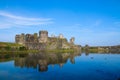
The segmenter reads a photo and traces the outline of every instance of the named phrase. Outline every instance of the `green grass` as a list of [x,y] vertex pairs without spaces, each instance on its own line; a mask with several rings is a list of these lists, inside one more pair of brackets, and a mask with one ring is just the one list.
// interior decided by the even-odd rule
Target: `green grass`
[[56,49],[52,50],[46,50],[46,52],[50,52],[61,53],[69,53],[67,52],[73,53],[74,51],[74,49]]
[[9,54],[13,53],[17,53],[15,54],[20,53],[37,53],[41,51],[35,50],[25,50],[21,51],[17,50],[15,51],[0,51],[0,55],[1,54],[5,53],[4,54],[10,53]]
[[22,45],[16,43],[4,42],[0,42],[0,46],[19,46],[17,47],[22,46]]
[[60,49],[48,50],[50,49],[44,50],[32,50],[22,49],[20,48],[24,46],[19,44],[7,42],[0,42],[0,53],[30,53],[30,52],[32,53],[36,53],[44,51],[45,52],[49,52],[62,53],[68,53],[68,52],[72,53],[76,50],[72,49]]
[[25,53],[37,53],[42,52],[46,52],[50,53],[48,52],[61,53],[74,53],[75,51],[73,49],[69,50],[56,49],[54,50],[28,50],[18,51],[20,50],[16,51],[0,51],[0,54],[7,54],[10,53],[8,54],[16,53],[14,54]]

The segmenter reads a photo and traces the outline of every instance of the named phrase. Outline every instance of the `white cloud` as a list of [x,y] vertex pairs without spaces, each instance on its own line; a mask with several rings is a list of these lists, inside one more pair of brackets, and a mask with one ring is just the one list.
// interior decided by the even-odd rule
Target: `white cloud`
[[39,25],[47,25],[53,23],[52,19],[50,18],[31,18],[19,16],[14,15],[6,12],[0,11],[0,29],[9,28],[13,27],[26,26]]

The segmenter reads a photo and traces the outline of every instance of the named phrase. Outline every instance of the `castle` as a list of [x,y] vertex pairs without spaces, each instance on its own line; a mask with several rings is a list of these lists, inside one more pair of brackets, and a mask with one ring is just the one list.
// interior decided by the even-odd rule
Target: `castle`
[[39,50],[50,49],[69,49],[73,47],[74,45],[75,47],[74,43],[75,39],[73,36],[70,40],[70,42],[68,42],[66,38],[63,38],[65,37],[61,34],[58,36],[57,37],[53,35],[52,34],[50,38],[48,35],[48,31],[42,31],[44,30],[40,31],[39,32],[39,36],[37,33],[31,34],[27,34],[21,33],[23,34],[17,35],[15,37],[15,41],[16,43],[24,45],[27,49],[35,49]]

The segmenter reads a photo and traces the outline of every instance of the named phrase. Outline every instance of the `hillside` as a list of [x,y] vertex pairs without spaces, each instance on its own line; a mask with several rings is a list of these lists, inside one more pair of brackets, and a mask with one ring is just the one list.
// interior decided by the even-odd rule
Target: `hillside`
[[26,48],[24,46],[16,43],[4,42],[0,42],[0,51],[11,51],[20,50],[24,50]]
[[0,47],[13,46],[19,47],[23,45],[21,45],[16,43],[4,42],[0,42]]

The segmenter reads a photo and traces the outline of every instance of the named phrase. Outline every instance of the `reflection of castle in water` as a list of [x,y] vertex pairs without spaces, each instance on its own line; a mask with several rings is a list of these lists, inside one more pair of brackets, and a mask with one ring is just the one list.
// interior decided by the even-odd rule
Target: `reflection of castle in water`
[[70,62],[73,64],[75,64],[75,59],[73,58],[79,54],[75,53],[48,53],[50,54],[44,53],[45,54],[41,53],[36,53],[38,54],[29,54],[28,56],[24,57],[19,57],[15,59],[15,66],[18,66],[22,68],[22,67],[33,68],[38,68],[39,71],[47,71],[48,69],[48,65],[52,65],[59,64],[60,67],[64,66],[64,64],[68,61],[66,60],[70,59]]

